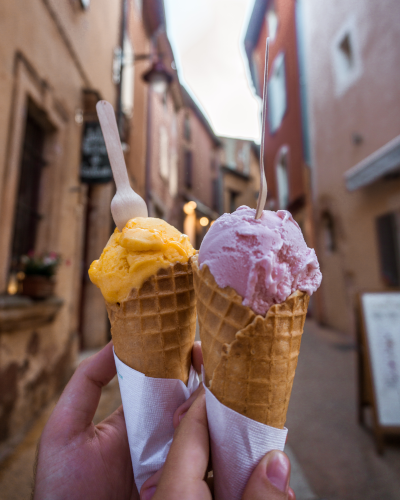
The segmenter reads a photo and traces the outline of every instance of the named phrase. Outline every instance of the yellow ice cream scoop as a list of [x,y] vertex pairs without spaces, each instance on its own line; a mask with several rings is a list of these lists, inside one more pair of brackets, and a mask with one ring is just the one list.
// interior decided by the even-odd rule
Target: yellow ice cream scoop
[[105,300],[110,303],[120,302],[126,299],[133,288],[139,289],[145,281],[160,270],[176,263],[186,263],[190,256],[194,255],[195,251],[190,242],[188,237],[161,219],[137,217],[128,221],[121,233],[117,228],[110,238],[99,259],[92,262],[89,271],[89,276],[92,282],[99,287]]

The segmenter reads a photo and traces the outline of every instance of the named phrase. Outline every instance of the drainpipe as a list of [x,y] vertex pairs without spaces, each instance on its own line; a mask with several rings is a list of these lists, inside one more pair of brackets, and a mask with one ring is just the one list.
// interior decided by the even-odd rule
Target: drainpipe
[[151,84],[148,85],[147,106],[147,115],[146,138],[146,150],[145,173],[145,199],[149,212],[149,216],[152,216],[151,195],[151,167],[152,133],[152,99],[153,95],[152,88]]
[[117,100],[117,119],[118,127],[121,139],[122,139],[123,127],[122,98],[123,71],[124,61],[124,44],[125,34],[127,27],[128,4],[128,0],[122,0],[121,5],[121,17],[120,40],[120,50],[121,48],[120,57],[121,64],[120,71],[120,78],[118,87]]

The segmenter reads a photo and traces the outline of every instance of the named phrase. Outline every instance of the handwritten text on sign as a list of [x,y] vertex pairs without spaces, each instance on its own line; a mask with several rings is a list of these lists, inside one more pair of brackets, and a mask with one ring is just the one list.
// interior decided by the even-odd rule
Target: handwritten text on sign
[[400,293],[369,293],[362,296],[362,301],[364,312],[366,336],[369,344],[373,378],[378,409],[378,416],[380,424],[386,426],[400,426]]

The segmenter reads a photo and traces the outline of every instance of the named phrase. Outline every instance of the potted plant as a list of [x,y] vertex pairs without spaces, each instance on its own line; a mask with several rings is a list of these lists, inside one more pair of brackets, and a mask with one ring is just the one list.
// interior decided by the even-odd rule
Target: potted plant
[[22,256],[21,259],[22,271],[24,275],[22,283],[22,293],[32,298],[39,299],[43,299],[49,297],[54,294],[55,280],[55,276],[57,269],[61,262],[61,256],[55,252],[51,252],[40,255],[36,255],[32,252],[27,255]]

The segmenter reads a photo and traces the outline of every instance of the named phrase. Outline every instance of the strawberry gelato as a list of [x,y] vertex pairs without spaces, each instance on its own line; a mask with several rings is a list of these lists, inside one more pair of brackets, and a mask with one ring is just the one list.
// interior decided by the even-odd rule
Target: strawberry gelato
[[264,211],[260,219],[255,219],[255,210],[242,205],[234,213],[222,215],[212,226],[203,240],[199,253],[200,269],[206,263],[220,288],[231,286],[243,299],[243,304],[264,317],[272,305],[284,302],[288,296],[297,290],[305,292],[311,296],[320,285],[322,277],[315,251],[307,247],[300,228],[288,211]]

